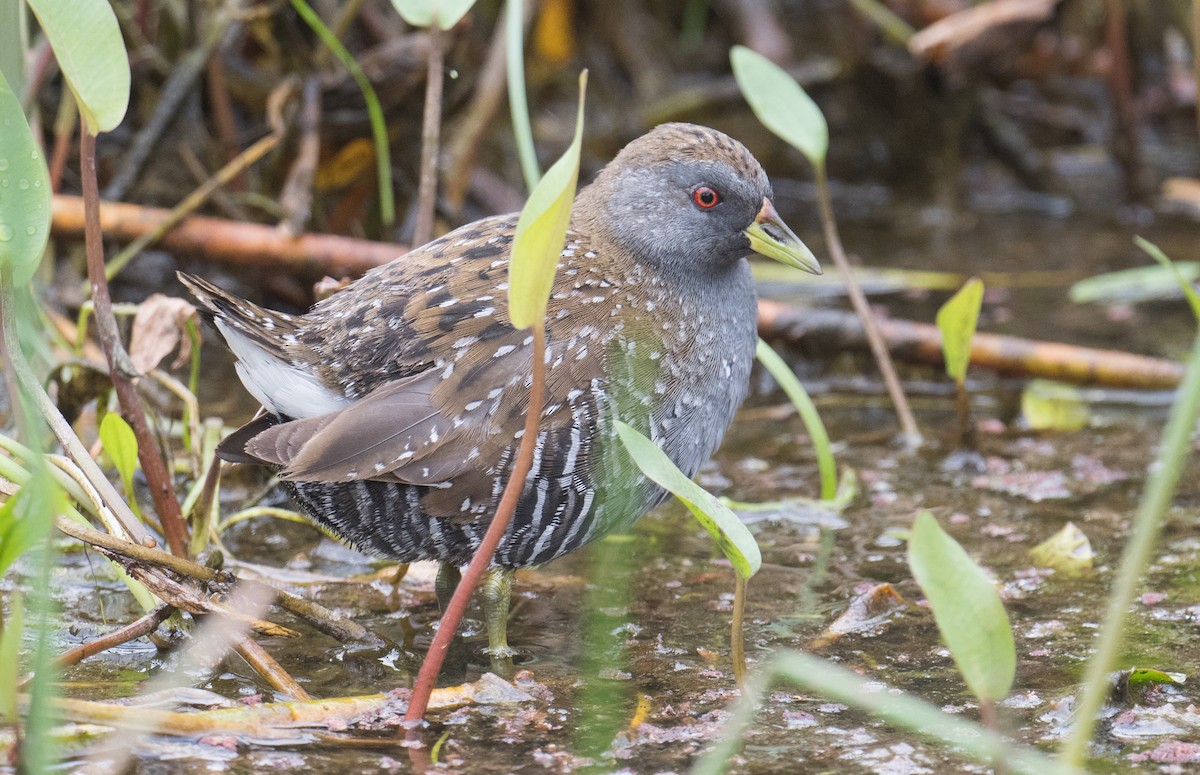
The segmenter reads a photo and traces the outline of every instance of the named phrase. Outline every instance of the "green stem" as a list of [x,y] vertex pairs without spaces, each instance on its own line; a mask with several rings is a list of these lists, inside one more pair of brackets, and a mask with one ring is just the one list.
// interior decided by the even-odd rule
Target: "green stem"
[[827,431],[811,398],[786,362],[765,341],[758,339],[756,357],[776,380],[792,402],[801,418],[810,437],[817,458],[821,482],[821,500],[831,501],[836,497],[837,483],[836,465]]
[[391,227],[395,220],[395,206],[393,197],[389,140],[381,106],[375,91],[359,65],[334,34],[305,0],[290,0],[291,4],[302,18],[347,69],[363,94],[366,104],[376,152],[377,170],[382,224],[386,227]]
[[1184,378],[1171,411],[1157,459],[1150,469],[1150,479],[1139,503],[1131,536],[1125,547],[1114,589],[1110,596],[1104,621],[1098,636],[1097,648],[1087,664],[1084,689],[1070,734],[1062,749],[1063,760],[1077,768],[1082,768],[1095,727],[1097,716],[1109,691],[1108,674],[1115,666],[1124,635],[1123,622],[1134,600],[1142,575],[1148,565],[1162,526],[1162,522],[1176,490],[1183,466],[1191,450],[1190,438],[1200,412],[1200,336],[1197,336]]
[[506,8],[506,55],[509,102],[515,140],[522,171],[528,190],[533,191],[541,176],[535,150],[527,100],[524,67],[524,17],[521,0],[508,0]]

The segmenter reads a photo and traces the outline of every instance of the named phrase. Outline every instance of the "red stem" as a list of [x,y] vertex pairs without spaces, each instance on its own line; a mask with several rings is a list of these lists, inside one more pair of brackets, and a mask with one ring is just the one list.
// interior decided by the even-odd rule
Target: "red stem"
[[[416,722],[423,719],[435,684],[449,647],[456,633],[470,598],[491,563],[497,548],[511,521],[532,464],[544,398],[545,368],[545,334],[543,324],[539,323],[533,328],[532,381],[524,432],[515,463],[490,526],[461,579],[443,615],[433,641],[419,671],[408,706],[404,722]],[[416,739],[419,735],[417,725],[409,724],[408,739]]]
[[155,436],[150,428],[135,385],[130,376],[135,373],[120,339],[105,274],[100,217],[100,198],[96,174],[95,135],[84,126],[80,132],[81,174],[85,213],[85,242],[89,277],[97,332],[109,366],[110,374],[123,416],[133,429],[138,443],[139,460],[145,474],[156,512],[163,526],[165,537],[173,554],[184,558],[187,552],[187,532],[173,485]]

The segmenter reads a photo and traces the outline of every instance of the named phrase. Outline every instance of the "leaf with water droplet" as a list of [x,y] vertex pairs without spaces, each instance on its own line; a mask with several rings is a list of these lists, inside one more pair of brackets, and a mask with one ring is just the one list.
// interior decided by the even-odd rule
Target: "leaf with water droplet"
[[[49,233],[48,173],[45,166],[35,155],[36,143],[23,114],[19,99],[0,74],[0,117],[12,122],[13,129],[0,133],[0,157],[6,162],[0,170],[0,279],[9,277],[17,286],[27,284],[34,274],[45,248]],[[45,181],[46,186],[34,186],[34,191],[17,192],[22,180],[28,190],[30,180]],[[17,186],[10,185],[15,179]]]

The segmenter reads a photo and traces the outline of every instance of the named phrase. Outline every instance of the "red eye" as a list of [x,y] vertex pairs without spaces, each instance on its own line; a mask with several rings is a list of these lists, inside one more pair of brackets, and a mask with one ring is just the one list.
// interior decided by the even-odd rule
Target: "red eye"
[[702,186],[694,190],[692,197],[695,204],[702,209],[710,209],[716,206],[720,200],[720,196],[712,187]]

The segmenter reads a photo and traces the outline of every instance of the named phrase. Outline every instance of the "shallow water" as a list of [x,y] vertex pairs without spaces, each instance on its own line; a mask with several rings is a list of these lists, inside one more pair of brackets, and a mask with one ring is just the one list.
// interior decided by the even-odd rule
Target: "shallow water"
[[[905,369],[920,423],[932,442],[917,455],[892,444],[895,425],[870,365],[855,354],[799,364],[835,441],[839,465],[857,470],[862,491],[846,512],[753,523],[765,564],[749,586],[747,649],[752,665],[783,648],[811,650],[869,677],[973,718],[976,713],[907,567],[903,537],[917,511],[927,508],[1000,583],[1017,638],[1017,683],[1000,716],[1005,729],[1027,743],[1053,749],[1104,606],[1106,591],[1165,416],[1169,396],[1094,391],[1092,422],[1078,433],[1036,434],[1019,430],[1019,382],[972,374],[974,414],[981,423],[979,469],[956,464],[943,443],[955,428],[953,396],[933,369]],[[440,758],[448,772],[564,772],[586,767],[643,773],[682,772],[717,735],[736,695],[727,651],[733,572],[683,508],[670,504],[640,522],[636,529],[517,578],[509,640],[521,651],[513,668],[538,687],[531,702],[436,713],[430,741],[447,732]],[[968,220],[884,229],[867,218],[847,227],[846,246],[879,264],[968,273],[1111,269],[1140,262],[1125,227],[1067,220],[972,217]],[[919,773],[980,770],[932,744],[798,689],[779,686],[765,703],[734,771]],[[234,526],[223,537],[235,558],[318,579],[292,588],[343,612],[387,638],[424,652],[436,614],[431,569],[415,566],[402,583],[345,584],[337,579],[373,572],[379,565],[301,525],[260,518]],[[1200,544],[1194,530],[1200,498],[1193,465],[1185,478],[1141,602],[1131,614],[1124,664],[1190,674],[1200,655],[1194,632],[1200,617]],[[1164,303],[1114,311],[1068,304],[1065,285],[991,291],[980,329],[1175,356],[1187,350],[1192,324],[1184,306]],[[741,502],[816,496],[817,467],[800,423],[763,375],[755,374],[755,392],[700,482]],[[313,772],[408,771],[405,749],[309,742],[270,746],[216,737],[201,741],[154,737],[137,747],[137,770],[143,772],[254,771],[303,768]],[[1187,683],[1155,692],[1140,705],[1119,704],[1103,726],[1096,771],[1155,770],[1200,751],[1199,699],[1191,675]],[[403,660],[343,646],[280,613],[270,618],[304,632],[302,640],[259,639],[315,698],[371,693],[405,686],[412,679]],[[63,608],[59,645],[70,648],[138,614],[99,560],[74,552],[56,576],[56,594]],[[63,693],[100,700],[129,696],[172,660],[141,639],[65,671]],[[1096,571],[1077,580],[1034,570],[1027,551],[1069,521],[1085,531],[1096,553]],[[889,582],[910,604],[867,630],[827,641],[821,633],[862,589]],[[239,658],[229,656],[218,671],[194,684],[236,701],[277,699]],[[444,670],[443,684],[472,681],[489,668],[476,621]],[[908,292],[879,298],[893,315],[930,321],[943,293]],[[212,365],[203,405],[226,412],[229,371]],[[1188,226],[1164,224],[1146,233],[1170,251],[1184,244]],[[0,586],[0,600],[21,580],[11,574]]]

